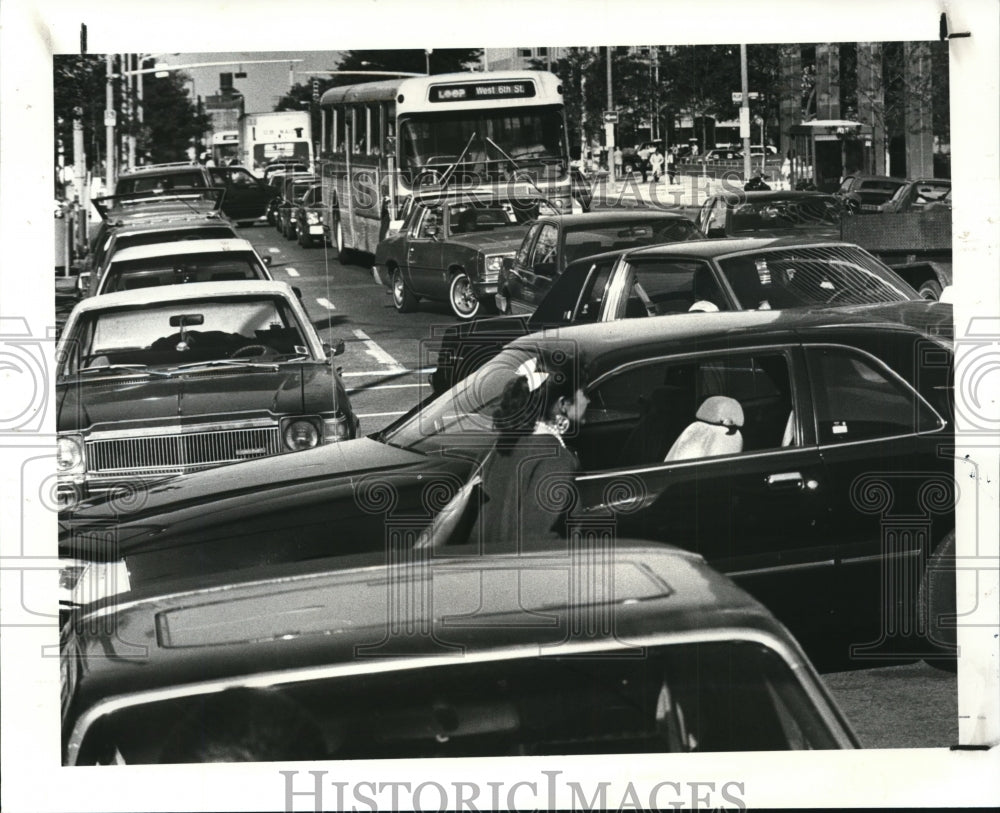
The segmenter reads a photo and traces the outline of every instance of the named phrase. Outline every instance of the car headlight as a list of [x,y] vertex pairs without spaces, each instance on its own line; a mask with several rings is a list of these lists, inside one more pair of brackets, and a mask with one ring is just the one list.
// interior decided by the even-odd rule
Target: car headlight
[[59,583],[60,591],[60,600],[61,604],[84,605],[130,591],[130,579],[126,563],[122,560],[103,562],[93,562],[74,560],[63,560],[60,569]]
[[485,270],[489,273],[499,274],[499,273],[503,266],[503,258],[510,256],[514,256],[512,252],[508,254],[486,255],[485,260]]
[[323,427],[324,431],[323,438],[324,443],[338,442],[349,439],[350,431],[350,427],[346,416],[336,416],[331,418],[325,418],[323,421]]
[[308,449],[316,447],[319,442],[319,432],[316,426],[312,421],[305,419],[295,419],[286,424],[283,434],[284,443],[289,450],[296,451]]
[[321,223],[320,213],[313,211],[308,211],[306,214],[306,219],[307,223],[313,225],[317,225]]
[[85,460],[83,439],[78,436],[63,435],[57,439],[57,468],[59,474],[76,474],[85,472]]

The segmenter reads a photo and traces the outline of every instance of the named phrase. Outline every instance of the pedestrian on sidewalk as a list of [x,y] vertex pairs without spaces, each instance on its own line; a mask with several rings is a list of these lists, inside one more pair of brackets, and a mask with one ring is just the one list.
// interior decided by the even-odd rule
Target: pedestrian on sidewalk
[[613,153],[614,167],[614,180],[621,180],[622,176],[623,158],[622,152],[619,146],[616,146]]
[[669,184],[673,185],[676,179],[677,165],[676,147],[671,147],[668,151],[666,157],[666,164],[669,181]]
[[652,174],[652,181],[657,182],[661,177],[664,159],[656,147],[649,158]]

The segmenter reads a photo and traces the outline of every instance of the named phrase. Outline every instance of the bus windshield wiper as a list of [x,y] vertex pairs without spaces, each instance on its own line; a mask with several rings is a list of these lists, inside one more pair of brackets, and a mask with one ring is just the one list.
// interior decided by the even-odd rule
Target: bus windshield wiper
[[477,132],[473,132],[464,148],[454,163],[450,165],[442,175],[441,184],[442,189],[446,188],[449,181],[456,171],[458,166],[462,164],[472,145],[477,136]]
[[522,169],[521,168],[520,164],[493,140],[489,136],[485,136],[484,141],[495,148],[502,156],[512,164],[516,170]]

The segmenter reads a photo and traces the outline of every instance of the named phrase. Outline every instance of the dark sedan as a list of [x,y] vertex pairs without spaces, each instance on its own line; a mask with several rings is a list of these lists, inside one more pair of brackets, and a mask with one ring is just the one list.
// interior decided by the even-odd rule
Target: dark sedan
[[381,241],[376,250],[373,272],[376,281],[390,288],[395,308],[402,314],[413,310],[420,299],[447,302],[455,315],[461,319],[471,319],[479,312],[482,302],[492,305],[503,259],[514,254],[528,228],[528,223],[540,214],[555,210],[541,199],[492,199],[468,195],[445,200],[431,199],[415,202],[400,232]]
[[842,199],[849,205],[860,211],[877,211],[881,205],[891,199],[896,191],[907,183],[906,178],[874,175],[847,175],[835,194]]
[[280,281],[197,282],[112,293],[82,301],[70,315],[58,349],[59,364],[56,373],[59,487],[67,503],[100,491],[139,492],[144,483],[216,465],[306,448],[355,437],[357,422],[337,371],[292,288]]
[[903,301],[920,298],[918,293],[874,256],[852,244],[779,238],[698,240],[608,253],[573,261],[555,281],[533,314],[486,318],[448,327],[442,334],[437,368],[430,378],[434,391],[440,393],[484,364],[514,338],[542,329],[594,322],[681,313],[812,307]]
[[[62,635],[63,764],[76,765],[297,760],[834,749],[858,747],[855,736],[797,643],[764,607],[692,553],[620,540],[603,550],[599,565],[552,545],[510,560],[459,549],[447,556],[389,563],[370,556],[311,568],[263,568],[238,584],[200,579],[153,595],[136,593],[125,606],[95,606],[74,618]],[[393,584],[427,597],[426,601],[400,605]],[[613,588],[593,593],[574,589],[578,582],[600,580]],[[398,632],[386,619],[401,620]]]
[[[888,624],[889,647],[917,622],[915,600],[927,557],[953,540],[953,459],[940,451],[954,444],[951,392],[951,307],[939,303],[910,301],[823,311],[757,311],[630,320],[559,330],[520,338],[474,375],[375,437],[190,475],[150,488],[141,506],[123,517],[121,505],[91,505],[62,520],[61,556],[86,560],[123,558],[134,584],[248,566],[366,551],[405,551],[493,443],[492,417],[507,384],[527,363],[545,371],[557,357],[575,359],[591,404],[584,427],[564,441],[578,453],[580,464],[565,525],[567,534],[605,534],[665,541],[696,551],[762,601],[796,632],[837,629],[849,619]],[[923,593],[927,606],[946,607],[947,579],[935,578]],[[884,533],[896,516],[916,525],[889,540]],[[730,414],[724,425],[703,410],[723,399]],[[724,433],[726,444],[712,448],[678,441],[694,434],[711,442]],[[93,531],[111,526],[115,542],[110,548]]]
[[712,196],[703,204],[696,221],[699,228],[709,237],[762,237],[795,236],[807,238],[839,239],[841,219],[846,212],[845,205],[841,199],[831,194],[805,191],[750,191],[734,190]]
[[290,175],[285,177],[281,187],[281,198],[275,208],[274,224],[276,228],[286,239],[291,240],[295,239],[297,234],[297,222],[295,214],[296,207],[301,203],[303,197],[317,182],[317,177],[309,175]]
[[318,244],[323,245],[329,242],[329,235],[325,223],[322,184],[314,182],[301,197],[294,206],[291,218],[294,224],[294,230],[299,245],[304,248],[310,248]]
[[536,308],[568,263],[580,258],[612,250],[697,239],[705,236],[688,218],[678,213],[628,210],[618,210],[572,215],[560,215],[541,217],[531,225],[514,257],[504,261],[498,282],[497,307],[503,313],[530,313]]

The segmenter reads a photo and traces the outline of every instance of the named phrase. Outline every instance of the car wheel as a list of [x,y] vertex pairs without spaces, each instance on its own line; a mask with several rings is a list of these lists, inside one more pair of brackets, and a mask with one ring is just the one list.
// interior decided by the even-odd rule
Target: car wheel
[[398,268],[393,271],[392,282],[392,293],[393,303],[397,311],[401,313],[407,313],[413,311],[417,304],[417,300],[406,284],[401,272]]
[[471,319],[479,312],[480,304],[474,293],[470,279],[465,272],[457,272],[452,278],[449,288],[449,303],[454,314],[461,319]]
[[928,300],[937,301],[940,299],[942,292],[942,287],[936,279],[930,279],[922,283],[918,291],[919,295],[924,299]]
[[938,656],[926,659],[930,665],[951,671],[957,669],[957,658],[953,657],[957,643],[957,632],[955,624],[956,603],[955,564],[955,532],[951,531],[937,546],[927,561],[921,580],[917,600],[919,616],[925,636]]

